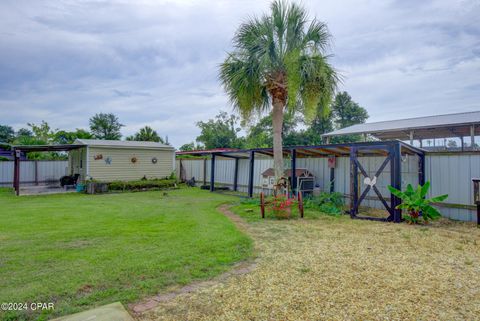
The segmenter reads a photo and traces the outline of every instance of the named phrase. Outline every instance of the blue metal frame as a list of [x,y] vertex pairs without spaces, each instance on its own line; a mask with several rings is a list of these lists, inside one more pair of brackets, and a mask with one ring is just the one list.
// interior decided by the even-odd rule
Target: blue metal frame
[[293,196],[297,195],[296,192],[297,192],[297,188],[296,169],[296,160],[297,156],[296,149],[292,149],[291,152],[291,185],[292,191],[291,191]]
[[[350,151],[351,180],[350,195],[351,200],[350,205],[350,217],[357,219],[365,219],[383,221],[392,221],[397,223],[401,222],[402,218],[401,210],[396,208],[402,201],[393,194],[390,195],[390,207],[388,205],[378,189],[373,185],[372,187],[368,186],[359,198],[358,193],[358,171],[360,170],[363,176],[367,177],[369,176],[358,161],[358,150],[369,148],[370,146],[357,145],[352,147]],[[375,174],[378,177],[387,165],[390,162],[390,185],[398,189],[401,189],[401,149],[402,145],[398,141],[388,142],[389,143],[378,144],[375,148],[380,148],[384,150],[388,153],[387,157]],[[386,218],[364,217],[357,217],[358,209],[361,203],[369,192],[370,188],[374,188],[373,189],[390,215]]]
[[233,190],[236,191],[238,190],[238,175],[239,163],[239,159],[237,158],[235,158],[235,164],[234,175],[234,179]]
[[[388,163],[390,163],[391,175],[391,185],[397,189],[401,189],[401,154],[402,148],[406,148],[419,156],[419,183],[424,185],[425,177],[425,154],[423,150],[409,145],[397,140],[394,141],[387,141],[337,144],[325,145],[284,147],[284,153],[290,153],[292,171],[291,180],[292,192],[295,193],[298,188],[296,178],[296,171],[297,149],[305,149],[305,150],[318,148],[329,149],[333,149],[341,147],[348,147],[350,158],[350,214],[352,218],[386,221],[401,222],[402,218],[401,210],[395,208],[400,204],[401,200],[392,194],[390,198],[390,207],[386,202],[382,195],[375,186],[371,187],[379,197],[382,203],[390,214],[389,218],[358,217],[358,208],[366,196],[370,187],[359,197],[358,192],[358,172],[361,171],[364,176],[368,176],[357,158],[360,151],[368,151],[361,155],[369,155],[368,150],[382,150],[388,153],[387,158],[377,171],[376,176],[380,174]],[[248,197],[253,197],[253,190],[255,153],[267,154],[273,150],[270,148],[257,148],[259,149],[240,150],[228,152],[215,153],[211,153],[211,166],[210,191],[214,192],[215,172],[215,162],[216,156],[231,158],[235,159],[234,190],[238,190],[238,164],[240,158],[248,158],[237,155],[243,153],[248,153],[249,165],[248,190]],[[334,168],[331,172],[330,180],[334,181]],[[332,183],[331,190],[334,190]],[[346,151],[344,155],[348,155]]]
[[210,175],[211,173],[210,182],[210,191],[212,192],[214,191],[215,173],[215,162],[216,154],[212,154],[211,157],[211,164]]
[[250,199],[253,195],[253,183],[254,167],[255,151],[251,150],[250,152],[249,163],[249,171],[248,190],[248,197],[250,197]]

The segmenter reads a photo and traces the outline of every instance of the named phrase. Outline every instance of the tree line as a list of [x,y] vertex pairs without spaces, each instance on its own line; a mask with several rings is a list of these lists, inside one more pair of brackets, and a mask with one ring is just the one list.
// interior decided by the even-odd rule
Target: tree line
[[[119,120],[117,116],[111,113],[97,113],[89,119],[89,129],[78,128],[73,131],[69,131],[51,128],[47,121],[43,121],[39,124],[31,123],[27,123],[27,127],[15,131],[10,125],[0,125],[0,144],[3,143],[17,145],[37,145],[60,144],[71,144],[77,139],[90,139],[119,140],[122,138],[121,129],[124,125]],[[134,134],[126,137],[126,140],[135,141],[150,141],[168,144],[168,136],[164,138],[160,137],[157,131],[146,125]],[[64,155],[60,153],[53,153],[29,153],[29,159],[63,159]]]
[[[322,134],[339,129],[365,122],[369,116],[367,110],[352,100],[351,96],[346,92],[340,92],[334,97],[327,114],[319,109],[312,121],[307,121],[300,112],[286,112],[282,127],[282,137],[284,146],[305,145],[315,145],[322,144]],[[244,122],[238,115],[221,112],[214,118],[207,121],[199,121],[196,125],[202,131],[195,141],[181,146],[179,150],[186,151],[202,149],[225,148],[257,148],[272,147],[273,141],[272,114],[267,115],[250,124]],[[337,143],[356,142],[363,138],[359,135],[349,135],[340,137],[333,137],[330,142]],[[241,135],[242,129],[247,135]]]

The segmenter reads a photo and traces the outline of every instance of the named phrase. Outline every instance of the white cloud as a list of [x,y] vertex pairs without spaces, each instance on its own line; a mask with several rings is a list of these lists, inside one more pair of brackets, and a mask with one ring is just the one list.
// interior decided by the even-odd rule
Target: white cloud
[[[195,122],[213,117],[221,109],[229,111],[230,107],[217,79],[217,67],[231,47],[231,39],[235,30],[248,16],[264,12],[268,7],[269,1],[186,1],[50,1],[42,2],[20,1],[0,2],[0,122],[22,127],[28,122],[48,121],[52,127],[70,129],[88,126],[88,118],[96,112],[115,112],[126,126],[123,132],[127,136],[146,124],[151,126],[177,146],[193,140],[198,134]],[[349,91],[353,98],[368,109],[372,120],[479,109],[480,87],[480,28],[477,22],[480,8],[477,1],[407,1],[329,0],[325,1],[302,1],[312,14],[327,22],[334,37],[333,62],[346,78],[341,88]]]

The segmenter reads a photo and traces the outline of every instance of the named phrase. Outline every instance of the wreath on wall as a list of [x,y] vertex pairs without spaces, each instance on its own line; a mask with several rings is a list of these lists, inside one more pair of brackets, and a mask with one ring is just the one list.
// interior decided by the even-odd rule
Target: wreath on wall
[[156,157],[153,157],[151,160],[152,163],[155,164],[156,164],[158,160],[157,159]]
[[132,163],[136,163],[137,162],[137,158],[136,157],[132,157],[131,160]]

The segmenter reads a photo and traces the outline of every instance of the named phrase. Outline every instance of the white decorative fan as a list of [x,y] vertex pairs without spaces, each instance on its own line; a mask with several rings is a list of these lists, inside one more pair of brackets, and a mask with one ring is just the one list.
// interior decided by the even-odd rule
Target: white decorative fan
[[367,185],[371,186],[372,187],[376,184],[377,180],[377,178],[375,175],[372,180],[371,178],[370,180],[370,177],[366,177],[364,180],[364,184]]

